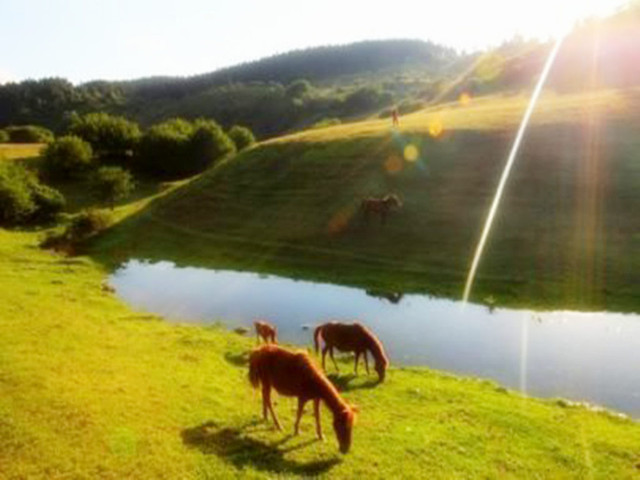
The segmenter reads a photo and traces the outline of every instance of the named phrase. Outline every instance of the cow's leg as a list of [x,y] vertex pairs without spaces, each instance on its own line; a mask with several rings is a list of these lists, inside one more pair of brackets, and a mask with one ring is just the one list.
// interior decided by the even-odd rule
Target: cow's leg
[[299,426],[302,415],[304,410],[304,406],[307,400],[303,400],[301,396],[298,399],[298,406],[296,419],[294,427],[294,435],[298,435],[299,433]]
[[337,363],[334,357],[334,351],[332,346],[329,351],[331,359],[332,360],[335,367],[337,372],[339,372],[339,368]]
[[367,375],[369,375],[368,356],[367,351],[366,350],[362,353],[364,353],[365,366],[366,368]]
[[274,410],[273,407],[271,400],[271,391],[270,386],[267,385],[266,387],[263,387],[263,395],[266,400],[267,407],[273,418],[275,425],[278,430],[282,430],[282,428]]
[[326,372],[326,355],[329,348],[328,345],[325,344],[322,351],[322,366],[324,371]]
[[314,399],[314,413],[316,424],[316,431],[317,435],[320,440],[324,440],[324,435],[323,437],[322,430],[320,416],[320,399]]

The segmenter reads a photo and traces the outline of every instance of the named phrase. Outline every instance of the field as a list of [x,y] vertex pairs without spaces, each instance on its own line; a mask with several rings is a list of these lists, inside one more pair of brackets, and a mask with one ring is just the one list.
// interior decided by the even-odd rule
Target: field
[[[420,292],[459,298],[479,235],[526,102],[525,96],[498,96],[440,105],[402,118],[399,130],[391,130],[388,118],[312,130],[265,142],[150,204],[149,208],[126,220],[90,247],[88,253],[111,268],[130,257],[172,261],[183,264],[253,270],[394,292]],[[471,298],[479,302],[490,296],[500,305],[591,310],[639,311],[640,236],[640,198],[637,194],[640,142],[631,127],[638,119],[639,94],[637,90],[543,96],[534,116],[511,177]],[[358,209],[362,197],[396,192],[404,201],[403,208],[391,216],[388,224],[366,223]]]
[[[404,117],[399,131],[391,132],[387,121],[361,122],[305,132],[263,143],[195,178],[169,184],[143,183],[135,196],[115,207],[116,225],[85,247],[83,256],[66,257],[37,247],[46,230],[0,231],[0,478],[291,478],[317,475],[345,478],[635,478],[640,467],[640,425],[624,416],[558,399],[544,400],[529,398],[488,381],[460,377],[424,368],[391,368],[383,385],[373,385],[373,378],[331,375],[347,400],[360,408],[351,453],[339,455],[327,409],[322,413],[327,442],[314,440],[311,411],[306,411],[300,437],[291,436],[295,403],[280,397],[276,406],[286,431],[278,432],[260,421],[260,398],[247,381],[246,358],[255,341],[222,328],[175,325],[125,306],[105,285],[109,272],[129,257],[173,260],[179,263],[255,270],[398,291],[422,291],[455,297],[461,293],[467,267],[525,100],[521,97],[494,97],[435,108]],[[637,182],[639,141],[633,131],[638,91],[544,98],[515,169],[475,290],[476,301],[492,294],[500,303],[530,306],[638,311],[639,233]],[[362,196],[395,191],[403,198],[405,206],[384,225],[364,223],[356,208]],[[95,203],[82,184],[59,184],[70,201],[69,214]],[[39,147],[3,146],[6,159],[36,166]],[[350,359],[342,359],[342,372],[351,372]]]
[[294,402],[281,397],[276,407],[286,428],[282,434],[259,421],[259,395],[247,384],[245,360],[253,341],[222,329],[171,325],[149,315],[131,311],[102,287],[107,272],[98,264],[86,257],[66,258],[37,249],[38,233],[0,231],[0,388],[0,476],[4,479],[33,478],[250,478],[296,477],[322,474],[346,478],[633,478],[640,462],[640,426],[624,418],[559,401],[539,401],[505,390],[490,382],[455,377],[423,368],[392,368],[384,385],[371,388],[371,378],[334,377],[347,399],[360,407],[352,451],[346,457],[338,454],[327,410],[322,411],[327,442],[315,442],[310,412],[304,415],[300,437],[291,437]]

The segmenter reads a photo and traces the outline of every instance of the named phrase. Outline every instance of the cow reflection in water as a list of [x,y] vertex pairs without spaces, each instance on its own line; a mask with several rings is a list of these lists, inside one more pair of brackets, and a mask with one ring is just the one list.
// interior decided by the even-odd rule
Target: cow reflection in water
[[380,290],[376,290],[370,289],[371,290],[366,290],[366,294],[373,297],[382,298],[388,301],[393,304],[397,304],[401,301],[404,296],[404,294],[400,292],[388,292]]

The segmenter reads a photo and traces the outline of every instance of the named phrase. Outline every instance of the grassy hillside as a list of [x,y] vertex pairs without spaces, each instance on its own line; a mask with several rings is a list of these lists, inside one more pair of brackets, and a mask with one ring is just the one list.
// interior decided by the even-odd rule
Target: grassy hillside
[[[246,376],[245,353],[254,342],[217,327],[207,328],[169,325],[157,318],[131,311],[101,286],[107,272],[89,258],[65,258],[37,249],[38,233],[0,231],[0,476],[4,479],[39,478],[286,478],[319,474],[341,478],[631,478],[637,473],[640,447],[640,427],[631,420],[558,401],[540,401],[509,392],[489,382],[460,378],[420,368],[392,369],[385,384],[371,388],[370,378],[333,377],[349,402],[358,404],[361,412],[355,429],[353,447],[348,456],[339,456],[333,434],[324,443],[315,441],[310,412],[304,417],[300,437],[291,437],[294,402],[280,397],[276,406],[286,430],[280,433],[259,421],[259,395],[250,389]],[[332,434],[329,413],[324,411],[324,430]]]
[[[312,130],[266,142],[221,165],[191,183],[150,204],[149,208],[128,219],[91,246],[90,253],[111,266],[132,256],[158,260],[167,259],[186,264],[270,272],[397,292],[418,291],[459,298],[478,237],[527,100],[524,96],[471,98],[404,116],[397,132],[391,129],[389,120],[370,121]],[[479,272],[473,298],[480,301],[490,294],[502,305],[639,311],[640,257],[640,200],[638,190],[640,141],[632,128],[639,121],[640,91],[604,91],[542,97],[520,153]],[[364,196],[399,193],[405,205],[384,227],[374,221],[366,225],[357,207]]]

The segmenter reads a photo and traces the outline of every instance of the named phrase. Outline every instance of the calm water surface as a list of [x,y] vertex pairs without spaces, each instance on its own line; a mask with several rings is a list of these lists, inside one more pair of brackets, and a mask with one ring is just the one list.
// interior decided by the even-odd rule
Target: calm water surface
[[191,267],[179,268],[170,262],[148,263],[131,260],[113,274],[110,281],[120,296],[134,307],[182,321],[209,323],[222,319],[230,326],[251,326],[253,319],[264,318],[277,325],[281,341],[305,345],[312,344],[312,330],[303,329],[330,319],[359,320],[368,325],[382,340],[393,363],[408,365],[426,365],[433,368],[494,379],[504,385],[536,396],[561,397],[604,405],[640,417],[640,315],[602,312],[586,313],[566,311],[538,312],[497,308],[492,312],[486,307],[415,294],[386,298],[374,296],[360,289],[240,272],[211,270]]

